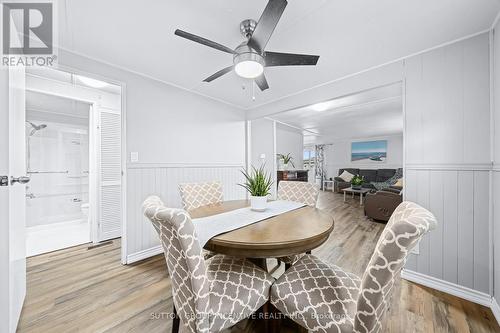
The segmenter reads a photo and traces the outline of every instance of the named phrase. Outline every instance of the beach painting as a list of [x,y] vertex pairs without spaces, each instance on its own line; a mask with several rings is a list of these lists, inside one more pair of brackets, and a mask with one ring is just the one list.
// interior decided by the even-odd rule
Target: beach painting
[[380,140],[376,141],[352,142],[351,151],[351,161],[354,162],[358,161],[367,162],[374,162],[381,163],[386,161],[387,155],[387,140]]

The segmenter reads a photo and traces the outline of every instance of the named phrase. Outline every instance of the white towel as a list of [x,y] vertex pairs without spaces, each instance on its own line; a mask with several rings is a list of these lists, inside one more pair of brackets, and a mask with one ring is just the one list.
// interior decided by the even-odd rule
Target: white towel
[[273,217],[305,206],[305,204],[290,201],[278,200],[276,201],[268,202],[268,208],[263,212],[252,211],[249,207],[239,209],[202,218],[193,219],[193,224],[201,246],[202,248],[209,240],[215,236]]

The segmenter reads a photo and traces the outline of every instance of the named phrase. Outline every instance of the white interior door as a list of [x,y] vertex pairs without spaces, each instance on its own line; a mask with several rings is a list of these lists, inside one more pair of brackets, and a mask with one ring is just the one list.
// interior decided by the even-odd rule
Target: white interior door
[[[25,73],[23,67],[12,67],[8,71],[4,70],[0,74],[2,81],[0,88],[9,92],[3,102],[1,120],[3,124],[1,134],[0,155],[6,157],[0,164],[0,176],[7,176],[8,183],[2,182],[4,186],[0,186],[0,215],[1,219],[0,272],[0,311],[1,315],[0,326],[0,332],[15,332],[20,315],[26,293],[26,254],[25,243],[26,183],[29,179],[26,175],[25,126]],[[3,111],[8,108],[8,112]]]
[[97,192],[98,202],[99,202],[97,215],[98,223],[98,242],[114,238],[121,237],[122,214],[121,210],[122,204],[122,159],[121,154],[122,150],[121,145],[121,111],[99,107],[97,110],[97,115],[99,119],[99,137],[98,179],[99,179]]

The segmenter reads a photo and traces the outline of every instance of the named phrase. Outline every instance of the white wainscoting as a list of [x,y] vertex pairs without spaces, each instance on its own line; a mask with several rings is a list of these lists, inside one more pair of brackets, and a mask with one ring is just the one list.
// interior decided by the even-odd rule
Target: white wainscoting
[[467,166],[458,166],[447,165],[442,167],[434,166],[427,167],[419,166],[414,168],[406,166],[406,179],[405,200],[416,202],[434,213],[438,221],[437,228],[423,238],[419,245],[419,255],[411,254],[406,265],[406,269],[457,285],[472,289],[485,294],[491,295],[490,244],[489,207],[490,173],[485,165],[475,170]]
[[246,195],[244,189],[236,185],[243,180],[240,171],[243,167],[244,163],[240,165],[201,165],[143,164],[129,164],[127,172],[127,219],[126,234],[127,264],[161,253],[158,237],[150,222],[143,215],[141,209],[143,201],[150,195],[157,195],[162,198],[166,206],[173,207],[181,207],[181,202],[178,190],[179,183],[188,182],[199,182],[216,180],[222,182],[225,200],[245,199]]
[[403,269],[401,273],[401,277],[409,281],[434,289],[441,291],[484,306],[491,307],[493,312],[494,301],[492,297],[485,293],[455,284],[412,271],[405,269]]

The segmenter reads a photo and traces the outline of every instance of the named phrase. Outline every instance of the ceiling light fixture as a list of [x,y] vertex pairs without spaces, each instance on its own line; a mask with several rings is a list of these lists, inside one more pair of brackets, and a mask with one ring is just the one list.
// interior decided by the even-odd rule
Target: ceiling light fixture
[[320,112],[328,110],[330,107],[330,102],[323,102],[312,105],[311,108],[315,111],[316,111]]
[[249,79],[253,79],[258,77],[262,75],[264,71],[264,67],[265,63],[263,57],[249,48],[245,45],[241,45],[237,50],[242,50],[240,51],[245,53],[235,54],[233,58],[235,72],[241,77]]
[[77,75],[78,80],[84,84],[90,87],[95,88],[102,88],[108,86],[108,83],[98,80],[82,76]]
[[242,61],[244,62],[237,63],[235,66],[235,70],[237,74],[241,77],[250,79],[255,78],[263,74],[263,67],[260,63],[253,61]]

